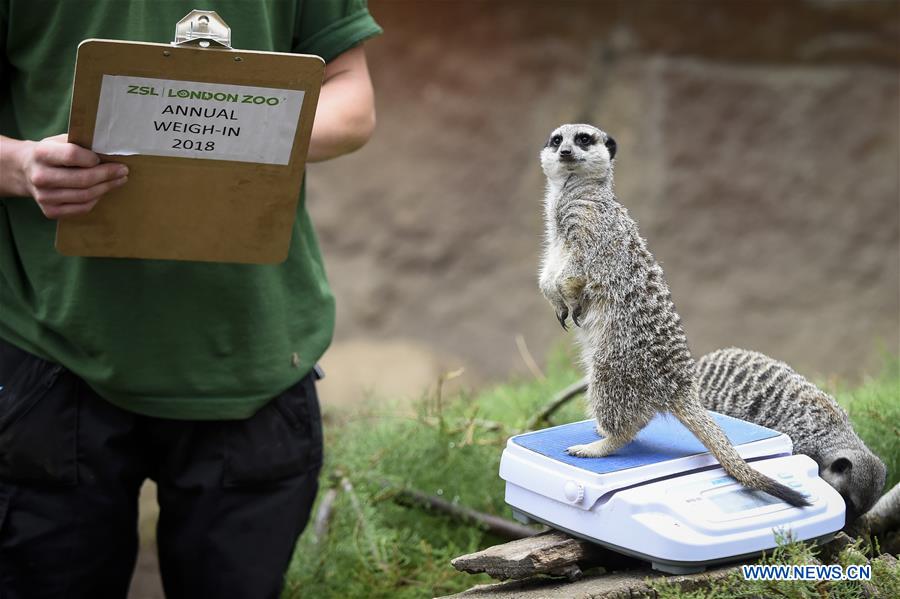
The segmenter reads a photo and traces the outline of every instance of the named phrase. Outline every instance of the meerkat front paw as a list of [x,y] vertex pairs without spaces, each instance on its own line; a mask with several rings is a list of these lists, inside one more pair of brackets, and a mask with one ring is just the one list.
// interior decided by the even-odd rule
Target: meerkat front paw
[[576,445],[567,448],[566,452],[570,455],[577,457],[604,457],[614,452],[618,447],[608,443],[608,439],[602,439],[588,444]]
[[558,293],[563,299],[566,305],[567,311],[571,314],[573,322],[576,326],[581,326],[581,317],[583,313],[583,302],[585,283],[584,277],[572,276],[563,279],[558,287]]

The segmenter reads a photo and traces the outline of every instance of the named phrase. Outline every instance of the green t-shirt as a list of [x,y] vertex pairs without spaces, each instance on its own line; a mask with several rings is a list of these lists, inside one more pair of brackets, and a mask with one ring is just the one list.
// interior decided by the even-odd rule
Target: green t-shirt
[[[45,218],[34,201],[26,198],[0,198],[0,338],[70,369],[106,399],[126,409],[151,416],[181,419],[236,419],[250,416],[271,398],[305,376],[329,344],[333,333],[334,304],[302,192],[287,261],[277,265],[246,265],[124,259],[63,257],[54,250],[55,222]],[[77,45],[88,37],[165,43],[173,39],[175,23],[195,7],[195,0],[0,0],[0,134],[15,138],[37,140],[66,131]],[[209,0],[201,8],[215,10],[231,27],[234,46],[243,49],[316,54],[328,61],[381,31],[368,12],[365,0]]]

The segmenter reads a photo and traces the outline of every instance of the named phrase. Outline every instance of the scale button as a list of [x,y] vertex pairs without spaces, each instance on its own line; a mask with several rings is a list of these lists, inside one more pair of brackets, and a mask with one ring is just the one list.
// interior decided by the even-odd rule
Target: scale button
[[800,488],[802,485],[802,483],[798,481],[794,481],[787,483],[788,486],[794,488]]
[[584,486],[572,480],[570,480],[565,483],[564,490],[564,495],[568,501],[574,504],[580,503],[584,497]]
[[782,479],[786,479],[793,478],[793,475],[789,472],[778,472],[777,476]]

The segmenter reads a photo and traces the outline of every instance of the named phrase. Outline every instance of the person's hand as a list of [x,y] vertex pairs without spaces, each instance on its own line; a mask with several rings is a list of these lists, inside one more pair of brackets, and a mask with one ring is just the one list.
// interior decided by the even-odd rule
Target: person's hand
[[124,184],[127,180],[128,169],[125,165],[114,163],[100,163],[99,157],[94,152],[67,142],[67,134],[62,134],[34,142],[27,142],[21,155],[21,169],[25,190],[37,203],[46,217],[51,219],[88,213],[105,193]]

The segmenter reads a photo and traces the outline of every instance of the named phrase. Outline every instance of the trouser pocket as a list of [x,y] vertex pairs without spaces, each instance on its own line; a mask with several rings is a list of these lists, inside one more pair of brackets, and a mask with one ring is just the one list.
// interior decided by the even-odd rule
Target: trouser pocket
[[78,380],[59,365],[44,360],[0,340],[0,480],[57,485],[73,485],[77,483],[77,401],[73,392]]
[[225,423],[225,448],[224,485],[229,486],[273,482],[320,469],[322,462],[322,424],[313,375],[309,374],[293,386],[272,400],[249,419]]

